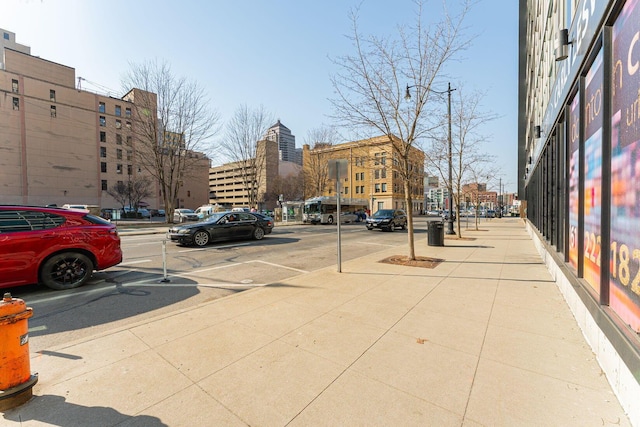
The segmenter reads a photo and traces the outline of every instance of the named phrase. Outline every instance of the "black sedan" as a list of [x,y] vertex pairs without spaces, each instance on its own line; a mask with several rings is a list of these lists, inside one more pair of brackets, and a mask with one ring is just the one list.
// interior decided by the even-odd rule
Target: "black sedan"
[[246,212],[221,212],[213,214],[205,220],[195,223],[175,226],[170,228],[167,235],[170,240],[179,244],[188,245],[204,246],[213,241],[224,240],[249,239],[261,240],[267,234],[271,233],[274,224],[271,218],[263,215]]
[[407,227],[407,221],[406,214],[403,210],[395,209],[383,209],[379,210],[366,220],[366,226],[368,230],[372,230],[375,228],[388,231],[394,231],[395,228],[402,228],[404,231]]

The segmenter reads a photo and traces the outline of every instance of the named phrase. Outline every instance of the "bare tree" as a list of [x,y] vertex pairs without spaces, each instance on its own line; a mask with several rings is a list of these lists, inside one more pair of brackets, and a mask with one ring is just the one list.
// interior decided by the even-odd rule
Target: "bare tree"
[[[494,114],[481,111],[481,100],[485,94],[475,91],[468,93],[462,88],[458,87],[455,98],[451,108],[451,166],[453,206],[449,207],[450,211],[456,213],[456,227],[457,235],[461,238],[460,213],[460,205],[463,198],[463,182],[471,178],[474,183],[475,176],[478,172],[487,168],[492,161],[492,157],[482,152],[482,144],[488,139],[481,131],[481,127],[488,122],[498,117]],[[436,170],[443,182],[448,182],[449,162],[449,139],[448,131],[441,132],[433,138],[429,156],[427,156],[427,167],[431,170]],[[448,121],[449,117],[442,116],[441,122]]]
[[262,150],[258,149],[258,141],[263,140],[269,127],[274,121],[273,115],[268,112],[262,105],[251,109],[246,105],[241,105],[236,110],[232,118],[227,124],[224,139],[221,145],[226,155],[233,163],[237,163],[240,176],[248,198],[250,206],[256,207],[261,197],[260,191],[266,185],[266,149]]
[[279,196],[282,195],[285,201],[291,201],[300,200],[303,198],[302,187],[303,175],[301,171],[300,173],[291,174],[285,177],[277,175],[271,184],[269,193],[265,194],[265,197],[272,200],[278,200]]
[[106,192],[113,197],[123,208],[130,202],[130,195],[129,186],[125,183],[121,181],[116,182],[118,183],[112,185]]
[[151,61],[140,64],[130,64],[130,69],[121,82],[125,88],[132,88],[123,99],[133,102],[134,107],[132,128],[133,138],[128,144],[133,153],[137,165],[158,182],[165,207],[167,222],[173,222],[173,212],[183,180],[191,177],[191,172],[196,169],[196,165],[201,165],[203,156],[213,152],[212,137],[219,131],[219,117],[217,113],[209,109],[210,102],[204,90],[197,83],[186,78],[175,76],[166,62]]
[[304,178],[304,197],[309,198],[321,195],[329,182],[328,171],[328,162],[330,159],[329,151],[325,152],[322,150],[330,148],[335,144],[338,139],[338,134],[334,128],[324,126],[309,130],[305,139],[305,144],[309,146],[313,152],[304,162],[303,174]]
[[151,187],[151,183],[148,177],[142,176],[138,176],[134,177],[130,177],[129,181],[125,182],[120,181],[110,187],[107,191],[116,201],[120,203],[123,209],[126,207],[132,208],[134,213],[136,212],[142,200],[147,197],[151,196],[152,192]]
[[[362,35],[357,26],[358,18],[356,12],[352,13],[353,30],[351,37],[356,53],[333,60],[340,71],[331,79],[338,98],[332,100],[335,110],[335,117],[342,125],[363,129],[368,133],[387,136],[392,147],[394,172],[403,180],[405,203],[407,207],[409,259],[415,260],[411,185],[422,179],[423,165],[415,164],[415,148],[430,128],[429,111],[432,87],[437,84],[444,71],[444,66],[469,44],[469,39],[464,38],[462,23],[470,7],[469,1],[463,1],[460,12],[452,15],[445,7],[442,20],[430,26],[423,25],[424,1],[417,1],[416,21],[413,27],[398,26],[396,38],[381,38]],[[411,87],[416,92],[409,101],[404,99]]]

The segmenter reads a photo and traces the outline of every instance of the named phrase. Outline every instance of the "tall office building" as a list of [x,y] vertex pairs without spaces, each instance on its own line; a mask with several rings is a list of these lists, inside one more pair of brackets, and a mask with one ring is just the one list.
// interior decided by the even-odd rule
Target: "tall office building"
[[569,0],[560,2],[549,0],[520,0],[519,75],[519,197],[526,202],[526,223],[604,371],[634,425],[640,425],[640,409],[637,398],[640,394],[640,160],[640,0]]
[[290,129],[285,126],[278,119],[277,123],[270,127],[267,131],[265,138],[266,140],[275,141],[278,143],[279,156],[280,160],[299,164],[302,165],[301,150],[296,150],[295,143],[295,136],[291,133]]

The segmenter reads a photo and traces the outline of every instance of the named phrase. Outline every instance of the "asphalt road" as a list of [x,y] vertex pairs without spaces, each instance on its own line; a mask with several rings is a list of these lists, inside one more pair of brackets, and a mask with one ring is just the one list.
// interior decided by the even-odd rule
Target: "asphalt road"
[[[25,286],[8,290],[14,297],[23,299],[34,311],[33,317],[29,319],[30,351],[34,352],[80,339],[84,337],[151,317],[193,307],[201,303],[259,286],[276,285],[287,278],[330,266],[337,266],[338,239],[336,225],[277,226],[272,233],[260,241],[243,241],[215,243],[203,248],[179,246],[167,241],[164,234],[132,235],[122,237],[123,264],[95,274],[84,287],[63,291],[52,291],[40,286]],[[392,246],[397,247],[399,254],[407,253],[407,231],[382,232],[377,230],[367,231],[363,224],[341,224],[340,246],[342,262]],[[416,244],[425,244],[427,224],[424,218],[417,218],[415,228]]]

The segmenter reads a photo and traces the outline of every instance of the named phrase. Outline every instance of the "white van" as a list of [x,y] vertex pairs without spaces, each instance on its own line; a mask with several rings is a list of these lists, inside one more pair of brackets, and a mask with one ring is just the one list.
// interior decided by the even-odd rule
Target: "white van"
[[83,210],[88,212],[94,215],[99,216],[100,214],[100,207],[96,205],[76,204],[65,204],[61,207],[65,209]]
[[205,205],[198,207],[195,211],[195,212],[200,220],[207,218],[213,214],[216,210],[216,206],[214,205]]

